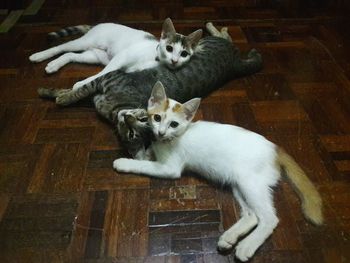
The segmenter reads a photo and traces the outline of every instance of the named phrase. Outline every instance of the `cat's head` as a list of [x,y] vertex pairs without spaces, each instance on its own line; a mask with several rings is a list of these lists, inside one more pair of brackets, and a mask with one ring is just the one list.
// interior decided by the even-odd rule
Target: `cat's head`
[[150,126],[148,122],[148,115],[146,109],[126,109],[118,112],[118,117],[117,128],[119,137],[121,141],[128,150],[130,154],[134,155],[138,150],[144,146],[147,146],[149,140],[150,142],[152,136],[152,132]]
[[179,68],[180,67],[188,62],[195,51],[199,41],[202,36],[202,30],[200,29],[186,36],[177,33],[172,22],[170,18],[167,18],[164,22],[162,27],[162,31],[159,45],[157,51],[158,52],[157,57],[161,63],[166,65],[171,69]]
[[151,126],[154,135],[157,140],[164,141],[169,141],[173,139],[182,135],[186,130],[188,126],[191,122],[199,106],[200,102],[200,98],[195,98],[188,101],[182,104],[174,100],[167,98],[164,87],[159,80],[154,86],[150,97],[148,103],[148,107],[147,109],[149,118],[149,122]]

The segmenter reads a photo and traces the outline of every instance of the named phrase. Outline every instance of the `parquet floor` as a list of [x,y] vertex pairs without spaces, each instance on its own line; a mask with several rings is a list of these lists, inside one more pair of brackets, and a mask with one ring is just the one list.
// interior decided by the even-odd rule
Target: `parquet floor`
[[[312,10],[302,17],[290,17],[278,9],[264,4],[270,1],[120,1],[46,1],[36,14],[22,15],[10,32],[0,34],[0,262],[88,262],[92,263],[113,262],[204,262],[208,263],[235,262],[233,254],[221,255],[216,252],[216,242],[219,235],[236,221],[239,215],[238,207],[228,191],[189,174],[176,181],[151,179],[134,175],[117,174],[112,168],[112,160],[125,154],[110,126],[98,117],[93,109],[86,106],[59,108],[51,102],[39,99],[35,91],[39,86],[64,88],[100,70],[99,66],[71,64],[50,77],[43,72],[46,63],[30,64],[28,55],[51,45],[46,39],[46,33],[68,25],[93,24],[105,21],[118,22],[159,34],[162,19],[169,15],[173,18],[178,31],[186,33],[203,26],[206,21],[228,26],[234,41],[244,52],[255,46],[264,56],[264,69],[256,75],[232,81],[203,100],[197,119],[235,124],[259,132],[286,149],[305,169],[320,191],[324,200],[326,223],[323,227],[312,226],[303,219],[298,199],[288,183],[282,182],[276,190],[275,199],[280,223],[274,233],[257,252],[251,262],[336,263],[350,262],[350,26],[349,19],[330,13]],[[2,11],[0,18],[6,18]]]

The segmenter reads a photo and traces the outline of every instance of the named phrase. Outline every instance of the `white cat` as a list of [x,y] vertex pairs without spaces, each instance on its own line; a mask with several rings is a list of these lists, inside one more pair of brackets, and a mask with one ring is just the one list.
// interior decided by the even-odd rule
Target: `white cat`
[[237,242],[238,238],[248,233],[256,226],[254,230],[237,244],[235,253],[236,257],[242,261],[247,261],[270,235],[278,223],[272,196],[272,187],[277,184],[282,167],[298,192],[302,201],[303,211],[307,219],[317,225],[323,222],[321,197],[314,186],[296,162],[285,152],[280,148],[260,135],[236,126],[203,121],[191,122],[200,104],[200,99],[196,98],[182,104],[167,98],[162,84],[158,81],[153,89],[148,106],[148,112],[150,121],[156,140],[151,146],[157,161],[137,160],[123,158],[115,160],[113,165],[116,170],[121,172],[138,173],[160,178],[168,178],[175,179],[180,177],[183,170],[191,170],[197,172],[207,178],[231,186],[234,195],[241,207],[241,219],[229,229],[223,233],[218,242],[218,249],[223,250],[230,249]]
[[[180,67],[190,60],[202,35],[202,30],[198,30],[186,36],[177,33],[170,18],[167,18],[163,24],[160,42],[151,34],[144,31],[133,29],[122,25],[110,23],[99,24],[89,30],[86,34],[79,38],[68,42],[34,54],[28,58],[33,62],[40,62],[47,59],[62,53],[66,53],[47,64],[45,69],[47,73],[53,73],[57,71],[62,67],[70,62],[74,62],[94,64],[102,64],[107,66],[101,72],[84,80],[77,82],[73,87],[73,89],[80,87],[98,77],[115,70],[122,69],[127,72],[140,71],[145,69],[154,67],[162,63],[173,69]],[[78,27],[82,31],[90,27],[82,26]],[[84,51],[81,53],[74,53],[69,51]]]

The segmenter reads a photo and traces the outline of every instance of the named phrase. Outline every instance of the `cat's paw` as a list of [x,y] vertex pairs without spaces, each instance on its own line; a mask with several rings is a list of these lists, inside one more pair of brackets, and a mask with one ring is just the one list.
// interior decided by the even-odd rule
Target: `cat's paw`
[[228,250],[230,250],[232,248],[232,244],[229,243],[225,240],[220,238],[217,245],[217,249],[222,252]]
[[250,242],[247,242],[247,240],[242,240],[241,243],[240,241],[236,247],[235,255],[240,261],[244,262],[249,260],[254,254],[257,248],[258,247]]
[[236,242],[237,241],[237,237],[236,236],[228,235],[226,231],[225,233],[221,235],[218,242],[217,247],[219,251],[223,251],[230,250]]
[[49,63],[48,63],[45,69],[46,73],[51,74],[58,71],[60,69],[60,65],[54,61],[53,61]]
[[123,158],[119,158],[119,159],[114,160],[113,164],[113,168],[119,172],[123,172],[127,173],[131,171],[132,165],[132,159]]
[[30,56],[29,59],[31,62],[40,62],[44,60],[45,60],[45,58],[42,54],[41,52],[37,52],[39,53],[35,53]]
[[56,104],[62,106],[66,106],[72,103],[70,101],[70,96],[67,94],[60,94],[62,95],[58,95],[55,100]]

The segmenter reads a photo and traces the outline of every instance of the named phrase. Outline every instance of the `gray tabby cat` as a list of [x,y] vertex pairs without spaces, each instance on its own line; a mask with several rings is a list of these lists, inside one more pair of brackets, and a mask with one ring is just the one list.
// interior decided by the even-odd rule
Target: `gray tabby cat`
[[[262,62],[261,55],[253,48],[249,53],[247,59],[241,59],[239,50],[229,41],[220,37],[209,36],[200,40],[196,52],[186,66],[176,69],[171,70],[167,67],[160,65],[154,68],[149,69],[137,72],[127,73],[119,70],[110,72],[75,90],[71,89],[47,89],[41,88],[37,91],[41,97],[55,98],[58,105],[66,106],[79,101],[85,98],[92,96],[97,112],[117,127],[122,140],[126,145],[133,156],[142,158],[144,151],[144,142],[148,143],[151,138],[144,134],[140,134],[139,126],[143,131],[147,129],[147,112],[145,111],[153,86],[158,80],[162,82],[166,88],[167,95],[181,103],[195,97],[203,97],[217,89],[228,80],[254,73],[258,71],[262,68]],[[139,118],[128,118],[128,111],[121,111],[125,109],[139,109],[143,109]],[[133,126],[129,121],[134,119]],[[122,125],[125,129],[120,129]]]

